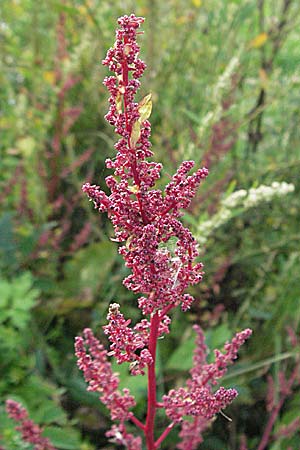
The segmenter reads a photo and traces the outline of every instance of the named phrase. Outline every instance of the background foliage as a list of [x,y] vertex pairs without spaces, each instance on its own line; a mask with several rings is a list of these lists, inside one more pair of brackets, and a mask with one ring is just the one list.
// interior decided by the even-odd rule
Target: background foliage
[[[206,270],[205,281],[192,292],[198,300],[191,312],[174,317],[172,333],[159,347],[159,394],[184,377],[190,366],[193,343],[191,324],[196,321],[203,326],[210,347],[220,346],[238,330],[250,326],[254,331],[254,336],[237,364],[227,376],[228,385],[239,387],[240,396],[228,412],[232,422],[218,416],[201,449],[238,449],[243,435],[247,436],[250,448],[257,448],[268,417],[266,409],[267,373],[272,374],[278,396],[280,369],[288,374],[295,363],[295,353],[289,348],[286,325],[299,332],[300,311],[299,304],[299,240],[300,90],[299,64],[300,60],[300,6],[297,0],[170,0],[166,1],[52,0],[37,2],[30,0],[1,0],[0,41],[1,214],[0,221],[0,397],[20,400],[38,423],[45,425],[45,432],[59,449],[89,450],[103,448],[109,419],[95,396],[87,393],[73,356],[73,339],[85,326],[93,327],[104,340],[102,329],[109,301],[120,301],[125,316],[139,317],[134,297],[121,286],[126,273],[114,243],[110,241],[111,229],[105,218],[96,214],[81,192],[82,182],[89,181],[103,185],[105,158],[113,155],[114,132],[105,124],[103,116],[107,109],[107,93],[101,82],[107,72],[100,62],[113,42],[116,17],[131,12],[145,16],[145,35],[141,36],[142,54],[149,68],[144,78],[141,97],[152,90],[154,102],[152,117],[155,158],[164,163],[164,184],[182,159],[194,158],[198,165],[207,165],[211,172],[185,219],[200,239],[204,224],[208,228],[201,250]],[[294,192],[255,203],[249,208],[231,207],[229,214],[216,224],[225,198],[237,190],[269,185],[274,181],[294,183]],[[275,425],[277,431],[297,417],[300,400],[299,386],[295,386],[293,392],[287,399]],[[118,367],[123,385],[130,387],[138,399],[137,415],[144,414],[145,379],[129,377],[125,369]],[[24,448],[1,408],[0,413],[0,433],[2,441],[10,450]],[[286,438],[280,433],[270,444],[269,449],[298,448],[299,431]],[[169,435],[165,448],[175,448],[176,436]]]

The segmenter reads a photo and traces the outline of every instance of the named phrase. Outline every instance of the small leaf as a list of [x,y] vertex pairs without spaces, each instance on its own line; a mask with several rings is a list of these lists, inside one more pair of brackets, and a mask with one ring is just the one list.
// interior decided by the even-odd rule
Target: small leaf
[[42,404],[41,404],[36,412],[34,417],[34,421],[38,423],[48,424],[55,423],[62,425],[67,423],[67,417],[65,411],[61,407],[56,405],[53,401],[48,400],[44,400]]
[[136,144],[138,141],[140,137],[141,130],[141,126],[138,119],[138,121],[135,122],[132,128],[130,139],[130,144],[131,148],[135,148]]
[[267,40],[268,38],[268,34],[264,32],[262,33],[261,33],[253,39],[252,39],[250,43],[250,47],[255,48],[259,48],[263,46]]
[[135,186],[130,186],[129,185],[128,190],[134,194],[137,194],[138,193],[140,189],[139,186],[133,185]]
[[150,117],[152,109],[152,99],[151,101],[152,94],[150,93],[147,95],[139,102],[138,111],[140,115],[138,122],[141,124]]
[[119,91],[116,97],[116,107],[118,114],[121,114],[122,112],[122,96],[120,92]]
[[130,44],[126,44],[124,47],[124,51],[125,55],[129,55],[130,52],[132,48]]

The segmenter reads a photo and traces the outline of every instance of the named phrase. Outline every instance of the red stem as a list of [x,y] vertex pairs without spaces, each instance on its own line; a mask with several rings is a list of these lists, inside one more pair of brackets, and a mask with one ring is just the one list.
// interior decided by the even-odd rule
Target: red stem
[[173,421],[172,423],[168,425],[168,426],[157,440],[155,443],[155,449],[158,449],[160,445],[170,432],[173,428],[174,428],[175,424]]
[[165,315],[169,313],[168,312],[176,306],[176,304],[170,304],[168,305],[161,311],[160,316],[161,319],[164,318]]
[[[156,351],[160,318],[160,317],[157,311],[151,319],[149,343],[149,350],[152,357],[152,363],[148,365],[148,403],[146,424],[144,425],[132,415],[131,419],[137,426],[143,430],[146,440],[147,450],[154,450],[157,448],[154,440],[154,427],[157,404],[156,399],[156,374],[155,370],[156,356]],[[138,171],[135,149],[131,147],[130,138],[132,128],[128,121],[126,92],[123,96],[126,130],[128,134],[127,142],[129,151],[133,156],[133,159],[131,164],[131,168],[135,184],[139,189],[140,185],[140,179]],[[128,66],[126,58],[125,56],[122,65],[123,84],[126,90],[128,86]],[[148,221],[143,208],[140,192],[136,192],[136,197],[138,202],[142,220],[145,226],[148,222]],[[126,36],[124,39],[124,44],[128,43]]]
[[176,206],[177,206],[177,204],[174,200],[174,203],[173,201],[171,205],[170,205],[161,212],[161,216],[164,216],[165,215],[172,209]]
[[145,431],[145,425],[138,419],[132,414],[130,417],[130,420],[139,428],[143,431]]
[[269,442],[273,427],[283,405],[286,398],[290,392],[294,382],[297,378],[300,365],[299,361],[294,368],[286,387],[279,400],[272,412],[267,423],[265,430],[260,443],[257,450],[264,450],[267,446]]
[[150,332],[149,346],[149,350],[153,359],[152,364],[148,365],[148,403],[146,424],[145,429],[145,433],[147,448],[147,450],[155,450],[156,446],[154,440],[154,425],[156,410],[156,375],[155,371],[156,353],[157,340],[158,336],[158,332],[160,320],[158,313],[156,312],[151,319]]

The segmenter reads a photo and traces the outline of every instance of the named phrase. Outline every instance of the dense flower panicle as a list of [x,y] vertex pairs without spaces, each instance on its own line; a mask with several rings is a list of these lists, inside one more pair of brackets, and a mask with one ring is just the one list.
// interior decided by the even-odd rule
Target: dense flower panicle
[[[131,319],[126,320],[120,310],[120,304],[114,303],[109,306],[109,312],[107,318],[109,324],[103,327],[105,333],[111,343],[110,346],[110,352],[106,355],[115,357],[118,364],[122,364],[124,362],[130,362],[129,368],[132,375],[144,374],[143,370],[147,365],[151,365],[153,363],[153,359],[148,349],[150,332],[150,322],[144,318],[132,328],[130,328]],[[169,333],[169,326],[172,320],[166,315],[161,318],[158,331],[158,337]]]
[[[225,354],[215,351],[216,361],[209,365],[206,361],[207,350],[201,328],[194,326],[197,336],[192,368],[185,388],[173,389],[158,404],[156,398],[156,386],[155,363],[157,339],[168,333],[171,320],[167,313],[176,306],[187,312],[195,298],[185,292],[187,288],[200,282],[203,275],[203,265],[196,260],[199,255],[197,242],[191,232],[179,220],[183,210],[188,208],[200,183],[209,175],[205,166],[192,172],[195,162],[184,160],[163,191],[154,188],[160,176],[162,164],[147,160],[153,156],[150,143],[151,127],[149,120],[152,108],[151,93],[136,103],[135,96],[140,86],[139,79],[147,66],[139,57],[139,47],[136,41],[138,30],[144,19],[133,15],[120,18],[114,47],[109,50],[103,62],[114,74],[105,78],[104,83],[110,93],[109,108],[106,118],[121,138],[115,145],[116,157],[106,160],[106,167],[115,171],[104,179],[110,194],[106,194],[96,185],[84,184],[83,189],[98,210],[107,213],[113,225],[115,236],[112,240],[121,243],[119,251],[131,273],[122,281],[126,288],[139,295],[138,305],[144,315],[150,315],[149,321],[145,317],[134,326],[121,314],[119,304],[114,303],[110,306],[104,331],[110,342],[110,352],[105,351],[89,329],[84,331],[84,337],[76,337],[76,352],[79,367],[83,371],[90,390],[99,392],[101,401],[110,409],[112,419],[120,421],[107,434],[116,444],[125,446],[131,450],[141,450],[142,444],[141,439],[127,433],[124,421],[130,418],[144,433],[148,449],[157,448],[176,423],[182,423],[181,442],[178,448],[192,450],[202,441],[201,433],[209,424],[212,417],[228,405],[237,395],[236,390],[222,387],[213,392],[216,381],[225,373],[227,367],[237,356],[238,349],[251,334],[250,330],[238,333],[231,343],[225,344]],[[119,378],[112,371],[107,356],[114,356],[118,364],[128,362],[132,375],[144,374],[144,368],[148,367],[148,404],[146,421],[143,425],[129,410],[135,403],[128,390],[123,389],[123,397],[118,390]],[[172,421],[155,444],[154,435],[155,416],[158,405],[164,407],[167,415]],[[190,416],[191,421],[183,420],[184,416]]]
[[211,419],[216,414],[229,405],[238,394],[235,389],[225,389],[224,387],[220,387],[215,393],[212,393],[210,388],[206,387],[196,387],[190,391],[182,387],[178,389],[173,389],[169,391],[168,395],[163,396],[163,400],[164,406],[167,416],[171,418],[175,422],[181,422],[184,416],[199,416],[207,419]]
[[223,377],[227,370],[227,366],[231,365],[237,357],[238,351],[245,341],[250,337],[252,333],[252,329],[246,329],[241,332],[237,333],[230,343],[229,341],[224,345],[225,353],[221,353],[218,349],[214,351],[215,355],[215,361],[210,364],[203,364],[200,371],[196,371],[192,373],[192,382],[202,386],[206,385],[208,382],[213,385],[217,384],[218,380]]
[[205,419],[210,419],[217,413],[230,404],[238,394],[235,389],[226,389],[222,386],[214,393],[212,387],[216,384],[218,379],[223,376],[227,369],[228,365],[232,364],[237,357],[237,353],[240,347],[250,336],[252,332],[249,328],[237,334],[232,340],[224,345],[225,353],[215,350],[215,362],[210,364],[206,364],[207,349],[204,340],[204,336],[200,327],[196,325],[194,328],[197,334],[193,360],[194,365],[190,372],[191,378],[187,380],[187,388],[171,389],[168,394],[163,397],[163,401],[166,413],[174,422],[181,422],[184,415],[191,416],[199,416]]
[[[116,32],[116,41],[114,47],[109,50],[103,62],[116,76],[105,77],[104,83],[110,94],[109,102],[110,108],[106,118],[122,138],[114,145],[118,153],[113,160],[108,159],[106,163],[108,168],[114,169],[114,175],[107,176],[106,183],[111,193],[107,196],[98,186],[85,184],[83,189],[100,212],[107,211],[115,229],[115,241],[126,242],[119,250],[125,261],[125,265],[133,271],[124,281],[124,285],[133,292],[143,294],[138,303],[144,314],[149,314],[167,307],[181,304],[184,311],[190,308],[193,297],[184,293],[188,285],[200,282],[203,274],[201,263],[195,263],[195,259],[198,255],[197,244],[191,233],[178,220],[182,210],[188,207],[200,183],[209,174],[205,167],[189,175],[194,165],[193,161],[184,161],[166,188],[164,193],[153,188],[160,175],[162,165],[146,159],[152,156],[150,140],[151,126],[148,120],[151,112],[151,95],[147,96],[138,103],[133,100],[140,84],[138,80],[146,66],[139,58],[139,47],[136,41],[137,30],[143,22],[142,18],[132,16],[125,16],[119,20],[120,29]],[[171,252],[168,248],[168,241],[174,237],[177,241],[176,249]]]
[[208,349],[205,342],[205,337],[202,329],[199,325],[195,324],[192,329],[196,332],[195,347],[193,355],[193,366],[190,372],[192,379],[195,379],[201,376],[202,368],[205,363],[206,365],[206,360],[208,352]]
[[18,402],[8,399],[6,402],[6,409],[8,416],[20,424],[21,425],[16,426],[16,430],[20,431],[23,441],[33,445],[34,450],[56,450],[54,446],[51,443],[49,439],[42,436],[42,429],[30,419],[27,412],[25,408],[21,406]]
[[[126,321],[124,317],[120,312],[118,303],[110,304],[109,313],[107,317],[109,324],[103,328],[106,335],[107,334],[111,343],[109,356],[114,356],[118,364],[125,362],[131,362],[130,367],[132,375],[138,375],[144,373],[142,369],[147,365],[153,362],[152,357],[148,349],[144,348],[148,342],[144,340],[148,335],[143,333],[143,327],[141,327],[142,334],[136,332],[128,326],[131,321],[130,319]],[[135,352],[139,349],[142,349],[139,355]]]
[[17,422],[22,421],[29,418],[27,410],[23,407],[22,408],[21,404],[15,401],[8,399],[6,402],[6,410],[9,417]]
[[97,209],[101,212],[106,212],[109,205],[109,201],[107,196],[106,195],[98,186],[94,185],[90,185],[89,183],[85,183],[82,188],[83,192],[85,192],[88,196],[90,200],[94,202],[95,209]]
[[110,411],[112,420],[119,420],[123,421],[130,418],[130,414],[129,409],[136,405],[134,399],[130,394],[128,389],[123,389],[123,395],[118,391],[119,381],[118,376],[112,371],[110,362],[107,359],[107,352],[95,337],[90,329],[85,329],[83,333],[83,337],[76,337],[75,342],[75,353],[77,357],[77,366],[83,371],[86,382],[89,383],[88,390],[100,393],[100,398],[103,404],[105,404]]

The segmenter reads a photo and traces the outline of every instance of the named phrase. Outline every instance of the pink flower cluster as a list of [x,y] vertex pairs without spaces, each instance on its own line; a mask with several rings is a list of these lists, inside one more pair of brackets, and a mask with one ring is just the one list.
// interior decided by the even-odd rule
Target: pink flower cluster
[[[225,353],[215,350],[215,361],[207,365],[206,358],[208,351],[204,340],[204,336],[202,330],[197,324],[193,327],[197,334],[193,359],[193,367],[190,371],[191,378],[187,380],[187,388],[171,389],[168,394],[163,397],[163,401],[166,413],[173,421],[181,423],[181,431],[180,435],[182,442],[178,448],[185,450],[191,450],[196,449],[198,444],[202,441],[201,433],[209,424],[209,419],[229,405],[238,394],[235,389],[226,389],[222,386],[214,393],[212,387],[218,382],[216,381],[226,373],[228,365],[232,364],[237,357],[240,346],[251,336],[252,332],[249,328],[237,334],[232,340],[224,345]],[[185,416],[193,416],[192,421],[182,419]],[[194,445],[191,444],[191,435],[195,436],[193,439]]]
[[[162,194],[160,190],[152,189],[156,181],[160,176],[161,164],[146,161],[153,155],[149,139],[151,128],[148,119],[151,112],[151,99],[148,95],[139,103],[134,102],[134,96],[140,84],[137,79],[142,75],[145,65],[138,57],[139,47],[136,42],[137,29],[144,19],[132,16],[119,19],[120,28],[117,32],[115,47],[110,49],[103,63],[117,74],[105,79],[104,83],[110,91],[110,110],[106,117],[121,137],[116,144],[117,155],[114,160],[107,160],[107,168],[114,168],[114,176],[106,177],[106,183],[112,194],[108,196],[96,185],[84,184],[83,189],[101,212],[107,211],[115,229],[116,240],[126,244],[118,249],[125,260],[126,266],[133,271],[124,281],[124,285],[133,292],[144,294],[139,300],[139,306],[145,315],[181,304],[183,310],[188,310],[194,298],[184,293],[188,285],[198,283],[202,278],[202,263],[193,263],[198,255],[197,244],[191,233],[178,219],[182,210],[188,207],[201,181],[207,176],[208,172],[206,168],[199,169],[191,175],[188,175],[194,165],[193,161],[184,161]],[[172,252],[166,243],[172,238],[176,240],[176,249]],[[132,78],[128,79],[131,72]]]
[[[91,390],[101,392],[100,399],[110,410],[112,419],[119,422],[107,434],[115,443],[126,445],[129,449],[136,450],[141,448],[141,440],[127,433],[124,421],[129,419],[144,432],[147,450],[156,450],[175,424],[181,423],[182,449],[194,449],[201,440],[201,432],[213,416],[228,405],[238,395],[234,389],[219,388],[215,393],[212,387],[225,372],[227,367],[236,357],[239,347],[251,334],[250,329],[238,334],[231,343],[226,344],[224,354],[215,351],[216,361],[212,364],[206,364],[206,347],[201,329],[196,326],[197,337],[194,365],[186,388],[174,389],[164,396],[163,403],[159,404],[156,398],[156,379],[155,366],[157,341],[160,336],[169,332],[170,319],[167,313],[177,306],[187,312],[195,298],[185,292],[188,287],[200,282],[203,274],[202,265],[197,259],[199,255],[196,241],[191,232],[179,220],[183,210],[188,208],[200,183],[209,174],[205,166],[191,173],[195,161],[184,161],[163,191],[154,188],[163,166],[148,159],[153,156],[150,140],[151,126],[148,120],[152,110],[151,94],[146,95],[139,103],[134,100],[140,84],[139,80],[145,69],[145,64],[139,57],[139,47],[136,41],[138,30],[145,19],[131,15],[120,18],[114,47],[109,50],[103,62],[116,75],[105,78],[104,83],[110,94],[109,103],[110,107],[106,119],[121,137],[115,145],[116,157],[106,161],[107,168],[115,171],[105,179],[109,194],[105,193],[100,187],[86,183],[82,188],[98,211],[107,213],[113,224],[115,235],[114,241],[122,243],[119,250],[131,272],[122,283],[129,289],[139,296],[138,305],[144,315],[149,316],[149,320],[145,318],[132,327],[130,319],[125,319],[117,303],[111,303],[104,332],[110,341],[110,349],[108,353],[87,328],[84,332],[84,337],[76,337],[76,353],[79,365]],[[107,356],[113,356],[119,364],[128,362],[132,375],[143,375],[146,368],[148,379],[148,404],[145,424],[141,422],[128,410],[134,406],[134,401],[128,390],[123,390],[123,396],[118,390],[119,379],[112,371]],[[172,421],[159,438],[154,441],[154,429],[156,409],[164,406],[167,415]],[[184,444],[192,434],[194,443],[188,447]],[[184,415],[193,416],[193,421],[182,420]]]
[[[118,363],[129,362],[131,363],[131,371],[133,375],[144,374],[142,370],[145,366],[153,363],[152,357],[148,349],[143,347],[147,346],[149,322],[147,321],[138,324],[138,328],[141,329],[142,333],[134,332],[136,331],[128,326],[131,322],[131,320],[125,320],[123,314],[120,313],[118,304],[115,303],[110,305],[108,317],[109,324],[104,327],[104,331],[108,336],[111,343],[110,347],[111,351],[109,355],[115,357]],[[142,349],[139,356],[137,353],[138,349]]]
[[[121,305],[114,303],[109,306],[109,312],[107,318],[109,324],[103,327],[105,333],[111,343],[108,356],[114,356],[118,364],[122,364],[124,362],[129,362],[130,366],[129,367],[132,375],[144,374],[143,368],[153,363],[153,359],[148,349],[149,345],[150,329],[151,324],[148,320],[144,319],[137,323],[133,328],[129,327],[131,319],[126,320],[119,309]],[[158,337],[169,332],[169,328],[168,327],[171,321],[169,317],[165,315],[159,326],[158,333]]]
[[122,393],[118,390],[119,380],[117,374],[112,371],[111,364],[107,358],[107,352],[99,341],[94,337],[93,332],[89,329],[83,330],[83,337],[76,337],[75,344],[75,351],[78,367],[83,371],[86,382],[89,384],[87,390],[99,393],[101,402],[110,410],[111,419],[114,421],[120,421],[119,426],[115,425],[106,433],[107,437],[112,437],[113,442],[124,445],[131,450],[141,450],[141,437],[135,437],[126,431],[124,424],[125,421],[133,418],[133,414],[129,411],[135,404],[134,398],[130,394],[129,389],[123,389]]
[[129,390],[123,389],[123,395],[118,391],[119,379],[117,375],[112,371],[111,364],[107,359],[107,351],[99,341],[94,337],[93,332],[89,329],[83,330],[83,337],[76,337],[75,344],[76,355],[78,362],[78,367],[83,371],[86,382],[89,383],[88,390],[100,393],[101,402],[107,406],[111,413],[112,420],[124,421],[130,417],[129,409],[136,405],[134,399],[129,393]]
[[21,425],[16,426],[16,430],[20,431],[23,441],[30,444],[34,445],[34,450],[56,450],[49,440],[49,439],[42,436],[42,430],[39,426],[29,419],[28,413],[25,408],[21,406],[18,402],[10,399],[6,401],[6,410],[9,417]]
[[[174,422],[182,422],[184,416],[190,416],[210,419],[216,414],[230,404],[238,394],[235,389],[226,389],[222,386],[214,393],[212,387],[217,384],[217,380],[225,374],[228,365],[232,363],[237,357],[237,353],[240,347],[251,335],[252,331],[248,329],[236,334],[232,341],[225,344],[225,354],[215,349],[215,361],[207,365],[206,358],[207,351],[202,330],[198,325],[193,325],[197,335],[193,361],[193,367],[190,372],[191,378],[187,380],[187,388],[172,389],[168,394],[163,397],[163,401],[166,413]],[[187,432],[190,426],[194,429],[195,423],[188,422],[184,423],[184,431]],[[204,421],[197,421],[198,426],[203,427]]]

